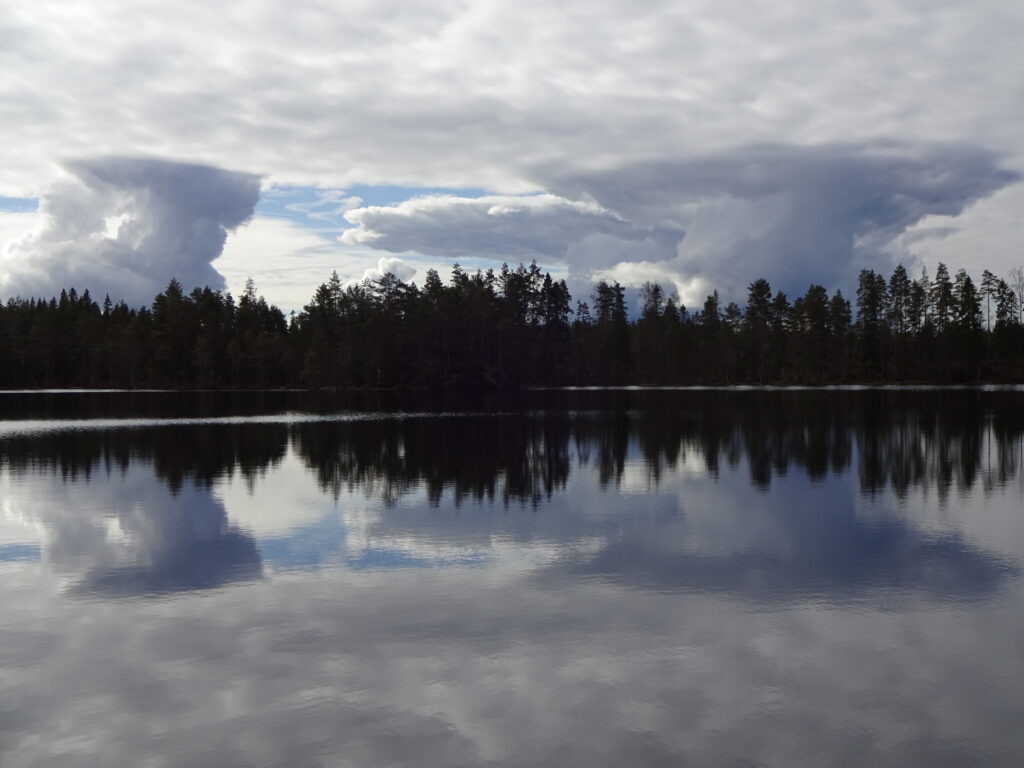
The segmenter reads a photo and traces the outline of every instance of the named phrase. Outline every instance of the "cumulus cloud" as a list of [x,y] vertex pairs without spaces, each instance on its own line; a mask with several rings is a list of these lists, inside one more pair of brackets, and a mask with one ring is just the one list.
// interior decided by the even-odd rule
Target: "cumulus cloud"
[[688,303],[700,301],[702,292],[717,286],[727,297],[741,299],[746,282],[763,275],[778,288],[801,293],[810,282],[850,289],[861,267],[891,268],[895,259],[914,260],[903,234],[928,216],[953,216],[1019,178],[992,153],[961,145],[914,147],[889,142],[868,145],[754,146],[682,161],[635,164],[596,173],[560,175],[556,170],[538,171],[556,193],[529,197],[487,197],[475,199],[443,196],[415,199],[394,207],[357,208],[345,216],[356,227],[343,233],[341,240],[395,252],[415,251],[459,258],[470,255],[523,260],[559,261],[567,265],[572,289],[585,297],[591,281],[603,278],[634,286],[651,279],[674,287]]
[[[317,237],[314,250],[344,261],[347,253],[361,256],[363,263],[350,279],[374,278],[388,272],[408,281],[417,270],[402,259],[388,256],[366,265],[368,253],[423,254],[448,262],[475,258],[564,265],[573,295],[585,298],[598,278],[635,286],[652,279],[674,288],[688,306],[700,302],[705,292],[718,287],[728,299],[742,299],[746,283],[758,275],[791,294],[804,291],[810,282],[851,290],[860,267],[889,270],[897,259],[913,264],[923,241],[948,235],[952,226],[926,228],[922,221],[954,221],[966,208],[1018,180],[995,153],[963,145],[913,146],[889,142],[865,145],[753,146],[675,162],[638,163],[586,174],[559,166],[537,171],[553,194],[475,196],[438,195],[414,198],[394,206],[365,206],[340,192],[326,191],[313,203],[316,210],[343,211],[347,224],[336,255]],[[259,177],[202,166],[138,159],[104,159],[67,164],[69,174],[42,199],[37,230],[5,247],[0,284],[2,294],[47,295],[71,285],[145,303],[174,275],[186,285],[226,285],[210,262],[220,255],[228,231],[249,220],[259,194]],[[234,271],[251,269],[246,258]],[[311,286],[295,286],[305,296]]]
[[[1009,168],[1024,168],[1019,133],[1024,7],[999,0],[877,3],[825,0],[809,10],[805,0],[693,0],[682,13],[675,3],[651,2],[640,13],[632,3],[445,2],[384,0],[345,14],[318,0],[241,9],[191,0],[167,5],[147,0],[128,9],[117,3],[91,3],[85,25],[77,7],[58,3],[23,4],[12,10],[0,31],[0,64],[10,76],[4,88],[0,143],[17,149],[0,168],[0,194],[33,195],[54,156],[126,151],[192,159],[264,174],[275,183],[342,189],[355,184],[487,189],[507,195],[544,191],[573,203],[594,201],[628,222],[629,237],[599,229],[589,237],[558,236],[556,248],[534,249],[528,236],[512,233],[502,259],[556,253],[579,278],[640,262],[664,263],[663,275],[684,287],[705,270],[707,283],[721,281],[795,245],[800,252],[774,273],[782,286],[809,266],[820,283],[843,279],[844,269],[821,270],[823,263],[836,263],[851,237],[869,265],[881,265],[893,231],[914,219],[889,168],[849,158],[855,189],[847,196],[841,163],[830,166],[815,147],[873,147],[894,136],[908,147],[960,146],[999,152]],[[999,195],[985,203],[994,215],[973,219],[978,232],[956,241],[982,244],[962,260],[979,269],[1004,250],[984,234],[1015,231],[1018,207]],[[360,203],[331,192],[303,213],[331,224]],[[660,238],[635,238],[637,230],[680,226],[689,233],[678,259]],[[368,218],[355,237],[380,233],[384,250],[403,248],[396,221],[379,227]],[[894,203],[898,220],[872,228],[855,206]],[[775,191],[754,194],[748,185],[763,159]],[[908,194],[926,203],[926,216],[945,208],[915,180]],[[668,180],[691,171],[686,190],[669,180],[652,196],[644,185],[656,173]],[[868,187],[877,168],[895,189],[893,197]],[[799,249],[814,240],[820,247],[814,259]],[[743,258],[732,270],[720,266],[732,253]],[[653,199],[642,215],[623,212]],[[447,256],[458,244],[448,241],[436,253]],[[840,220],[830,244],[829,215]],[[947,179],[938,185],[957,198]]]
[[366,270],[363,275],[363,279],[373,280],[381,277],[387,274],[391,274],[403,281],[409,281],[416,275],[417,269],[399,258],[393,257],[384,257],[379,260],[377,266]]
[[903,233],[929,215],[953,216],[1018,179],[993,153],[962,145],[915,147],[888,143],[867,145],[756,146],[686,161],[637,165],[569,179],[553,179],[552,187],[566,195],[585,195],[639,224],[675,224],[687,232],[675,255],[661,266],[676,280],[699,277],[734,299],[742,296],[745,283],[762,275],[779,288],[801,292],[813,281],[831,288],[851,288],[861,267],[889,270],[895,261],[914,258],[899,240]]
[[141,158],[104,158],[69,162],[64,166],[68,174],[42,195],[36,230],[7,243],[0,255],[0,295],[47,296],[71,286],[135,303],[148,303],[174,276],[187,288],[197,285],[224,288],[224,279],[210,264],[221,254],[228,232],[250,220],[259,197],[259,176],[206,166]]
[[341,241],[399,253],[415,252],[455,261],[482,258],[515,263],[536,260],[548,266],[565,264],[572,293],[583,295],[589,291],[588,280],[599,270],[625,260],[648,258],[662,260],[671,257],[683,231],[669,227],[641,227],[594,202],[573,200],[550,194],[524,196],[490,196],[471,198],[444,195],[416,198],[392,207],[365,207],[347,212],[346,219],[355,226],[341,235]]

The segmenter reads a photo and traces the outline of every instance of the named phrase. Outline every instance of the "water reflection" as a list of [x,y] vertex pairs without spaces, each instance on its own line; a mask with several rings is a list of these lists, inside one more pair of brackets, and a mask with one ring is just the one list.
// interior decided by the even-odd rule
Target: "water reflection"
[[[462,414],[442,416],[452,403],[405,403],[395,418],[352,419],[389,405],[376,395],[349,407],[344,420],[206,424],[14,434],[0,438],[0,590],[6,607],[0,638],[0,761],[5,765],[139,765],[156,758],[175,765],[678,765],[1019,765],[1024,749],[1017,732],[1021,716],[1024,544],[1021,393],[828,392],[544,393],[482,403]],[[295,395],[280,394],[266,412],[297,413]],[[322,399],[306,412],[327,413]]]
[[[677,394],[672,408],[553,410],[500,415],[429,416],[287,423],[220,423],[12,435],[0,440],[0,464],[12,475],[57,476],[68,502],[52,501],[35,514],[47,532],[48,561],[57,569],[78,572],[75,589],[93,594],[150,594],[213,587],[261,575],[261,550],[253,536],[232,522],[215,488],[222,478],[235,477],[247,487],[249,505],[261,505],[258,481],[290,455],[296,457],[333,501],[356,494],[392,510],[405,497],[457,509],[468,503],[542,508],[547,519],[523,527],[516,518],[422,517],[413,506],[363,520],[363,545],[353,548],[353,522],[331,515],[262,542],[278,566],[299,567],[328,563],[341,547],[350,547],[343,560],[355,567],[484,562],[495,537],[548,542],[587,541],[597,552],[571,553],[553,570],[598,576],[655,588],[726,589],[774,599],[808,591],[854,592],[874,585],[916,587],[947,596],[993,589],[1017,567],[947,531],[941,536],[924,535],[901,516],[864,517],[847,487],[854,458],[861,493],[872,495],[891,489],[899,500],[915,488],[934,493],[943,504],[952,490],[970,491],[978,482],[986,495],[1019,475],[1024,422],[1017,409],[999,408],[998,395],[876,393],[704,393]],[[646,504],[658,504],[654,525],[632,513],[638,497],[624,492],[639,480]],[[705,481],[729,476],[706,507],[699,502],[700,484],[679,479],[693,473]],[[317,541],[316,554],[299,554],[298,538]],[[426,556],[408,541],[430,541],[435,556]],[[14,543],[8,558],[17,559],[32,545]],[[765,536],[750,541],[749,530],[767,526]],[[143,476],[146,467],[162,484],[156,487]],[[574,473],[582,476],[571,493],[565,491]],[[744,518],[758,508],[761,523]],[[736,480],[746,472],[750,491]],[[81,507],[101,510],[91,518]],[[387,542],[405,538],[402,548]]]
[[902,497],[913,487],[927,486],[944,498],[953,490],[970,490],[979,482],[987,491],[1020,477],[1024,464],[1024,413],[1018,392],[744,392],[646,393],[673,397],[622,399],[622,393],[580,393],[559,405],[604,405],[601,409],[558,408],[542,411],[526,408],[496,414],[431,415],[427,413],[361,420],[356,412],[347,412],[343,419],[260,423],[194,423],[159,429],[131,428],[0,435],[0,464],[13,470],[48,469],[70,480],[140,462],[149,465],[174,493],[186,479],[203,487],[236,470],[251,483],[293,448],[329,493],[370,485],[388,504],[422,485],[435,504],[445,488],[453,487],[456,504],[465,498],[536,504],[564,486],[574,468],[595,466],[604,485],[621,483],[627,462],[636,453],[656,486],[664,472],[698,461],[710,475],[745,465],[752,483],[763,490],[795,469],[814,481],[849,471],[856,455],[860,488],[868,494],[890,488]]

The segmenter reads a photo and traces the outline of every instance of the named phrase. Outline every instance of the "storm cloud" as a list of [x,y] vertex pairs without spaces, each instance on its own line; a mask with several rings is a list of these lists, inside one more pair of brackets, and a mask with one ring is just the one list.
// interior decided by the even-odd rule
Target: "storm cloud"
[[64,166],[67,174],[41,197],[39,223],[34,231],[8,243],[0,254],[0,296],[49,296],[71,286],[135,303],[147,303],[175,277],[188,289],[194,286],[225,287],[224,279],[210,264],[221,254],[228,232],[250,220],[259,197],[260,179],[256,175],[225,170],[214,167],[144,158],[112,157],[68,162]]
[[763,275],[777,288],[802,293],[812,281],[833,288],[853,288],[860,268],[891,269],[899,260],[912,265],[915,259],[898,238],[929,215],[956,216],[970,206],[1019,179],[995,154],[965,145],[913,146],[891,142],[865,145],[751,146],[692,160],[635,165],[604,172],[551,178],[552,189],[567,196],[585,196],[641,226],[675,226],[687,232],[675,255],[660,265],[667,276],[700,277],[732,298],[741,298],[747,282]]
[[345,215],[356,227],[343,233],[342,240],[398,253],[410,251],[442,255],[453,259],[474,256],[564,263],[577,286],[604,276],[632,286],[653,278],[674,286],[690,301],[700,300],[695,289],[720,288],[729,298],[741,298],[746,282],[763,275],[778,288],[802,292],[811,281],[850,290],[863,266],[887,271],[898,261],[915,261],[900,236],[929,215],[953,216],[1019,178],[993,153],[962,145],[916,147],[889,142],[870,145],[752,146],[689,160],[628,165],[596,173],[577,173],[538,168],[538,175],[555,194],[524,197],[463,198],[450,196],[420,198],[392,207],[359,208]]

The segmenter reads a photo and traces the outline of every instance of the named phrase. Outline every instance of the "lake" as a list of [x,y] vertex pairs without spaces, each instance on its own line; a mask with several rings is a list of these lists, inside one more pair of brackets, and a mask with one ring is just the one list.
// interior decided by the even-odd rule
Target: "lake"
[[1024,751],[1024,390],[578,390],[489,395],[121,392],[0,394],[0,763],[4,766],[582,766],[1020,766]]

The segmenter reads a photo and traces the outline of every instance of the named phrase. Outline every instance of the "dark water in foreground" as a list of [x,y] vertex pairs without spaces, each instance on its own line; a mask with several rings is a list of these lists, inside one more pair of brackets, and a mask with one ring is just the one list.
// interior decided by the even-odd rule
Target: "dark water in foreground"
[[1024,765],[1024,392],[933,391],[538,392],[473,400],[314,397],[297,394],[0,394],[0,763],[4,766],[677,766],[943,766]]

